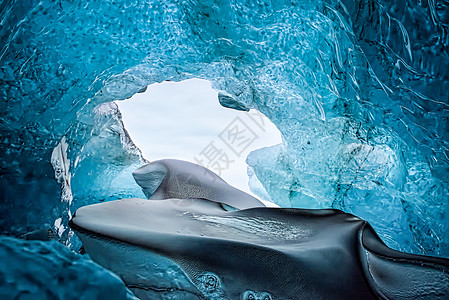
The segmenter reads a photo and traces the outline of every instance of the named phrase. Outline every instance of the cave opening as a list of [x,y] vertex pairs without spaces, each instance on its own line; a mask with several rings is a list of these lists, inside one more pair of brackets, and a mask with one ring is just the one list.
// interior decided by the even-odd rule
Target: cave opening
[[[248,183],[250,179],[247,170],[246,158],[251,151],[262,148],[282,143],[281,134],[274,124],[266,116],[254,109],[246,111],[223,107],[218,100],[219,92],[213,89],[211,82],[201,79],[189,79],[180,82],[166,81],[149,85],[142,93],[138,93],[129,99],[115,102],[119,107],[124,125],[128,134],[134,143],[142,152],[143,157],[149,161],[171,158],[189,161],[207,167],[233,186],[253,195]],[[265,195],[257,195],[265,200],[269,200]]]

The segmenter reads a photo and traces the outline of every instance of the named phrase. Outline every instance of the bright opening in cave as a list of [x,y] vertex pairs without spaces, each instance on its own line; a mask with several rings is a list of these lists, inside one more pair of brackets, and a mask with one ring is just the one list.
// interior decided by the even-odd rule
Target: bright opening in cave
[[219,104],[217,91],[213,90],[209,81],[197,79],[191,79],[180,82],[172,82],[168,81],[150,85],[144,93],[135,94],[131,99],[124,101],[117,101],[123,118],[124,125],[133,141],[141,150],[145,158],[150,161],[168,158],[180,159],[200,164],[212,170],[233,186],[249,193],[246,157],[253,150],[281,143],[281,133],[269,119],[254,109],[247,112],[226,108]]

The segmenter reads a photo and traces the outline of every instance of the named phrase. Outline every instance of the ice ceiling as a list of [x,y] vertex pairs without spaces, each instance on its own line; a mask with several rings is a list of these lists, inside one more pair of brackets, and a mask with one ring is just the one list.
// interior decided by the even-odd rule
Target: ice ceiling
[[248,164],[274,201],[282,206],[312,208],[335,207],[369,220],[390,247],[409,252],[449,256],[449,194],[448,190],[449,170],[449,10],[446,1],[284,1],[280,0],[216,1],[171,0],[159,1],[118,0],[113,1],[4,1],[0,3],[1,69],[0,155],[1,233],[14,235],[32,229],[55,225],[63,238],[70,236],[65,227],[71,211],[84,204],[132,196],[143,197],[131,177],[131,171],[141,163],[140,152],[127,137],[117,107],[109,101],[127,99],[153,82],[198,78],[210,80],[220,92],[220,102],[239,109],[254,108],[267,115],[280,130],[284,138],[284,144],[253,152],[248,158]]

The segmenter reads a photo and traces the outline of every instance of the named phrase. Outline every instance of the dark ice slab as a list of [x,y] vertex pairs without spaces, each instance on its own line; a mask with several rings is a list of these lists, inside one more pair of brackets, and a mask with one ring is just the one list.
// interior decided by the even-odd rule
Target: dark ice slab
[[447,299],[449,295],[449,262],[445,259],[406,254],[392,250],[385,246],[367,222],[350,214],[335,210],[315,210],[272,208],[256,208],[227,212],[220,203],[203,199],[181,199],[163,200],[125,199],[82,207],[76,213],[70,223],[82,240],[86,251],[95,261],[120,275],[130,289],[142,298],[154,299],[172,296],[176,299],[407,299]]
[[215,173],[199,165],[185,161],[173,159],[164,159],[149,163],[139,168],[133,172],[134,179],[141,187],[145,195],[150,199],[159,200],[172,198],[187,199],[200,198],[219,202],[232,207],[240,209],[259,207],[266,207],[258,199],[242,191],[231,186]]

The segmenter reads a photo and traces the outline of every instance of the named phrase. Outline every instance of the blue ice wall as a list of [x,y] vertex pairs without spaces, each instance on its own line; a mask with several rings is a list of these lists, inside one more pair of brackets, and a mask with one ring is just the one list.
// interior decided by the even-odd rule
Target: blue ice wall
[[449,256],[448,233],[448,125],[449,103],[448,88],[448,8],[446,2],[428,1],[210,1],[5,1],[0,4],[0,78],[2,86],[0,124],[0,192],[1,232],[13,234],[55,223],[60,231],[74,206],[134,195],[139,192],[130,183],[127,170],[140,163],[140,154],[127,139],[116,111],[97,105],[127,98],[152,83],[167,80],[181,80],[194,77],[211,80],[215,87],[245,107],[258,109],[269,117],[282,132],[285,144],[254,152],[248,159],[248,163],[273,200],[283,206],[304,207],[337,207],[369,220],[389,245],[405,251]]

